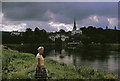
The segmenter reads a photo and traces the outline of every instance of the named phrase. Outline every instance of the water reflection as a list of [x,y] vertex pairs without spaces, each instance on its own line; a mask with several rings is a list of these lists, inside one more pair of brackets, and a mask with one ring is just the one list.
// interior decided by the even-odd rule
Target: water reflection
[[106,71],[116,74],[118,73],[118,52],[114,51],[110,51],[96,50],[87,50],[89,49],[85,50],[86,49],[82,50],[72,50],[66,49],[56,50],[54,49],[52,50],[48,53],[46,57],[47,57],[51,58],[60,62],[65,62],[63,63],[71,64],[79,66],[82,65],[89,66],[95,68],[99,70]]

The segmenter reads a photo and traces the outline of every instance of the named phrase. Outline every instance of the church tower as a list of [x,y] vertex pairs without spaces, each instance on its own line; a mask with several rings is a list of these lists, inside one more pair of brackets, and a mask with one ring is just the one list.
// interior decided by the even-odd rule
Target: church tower
[[82,31],[81,30],[77,30],[76,21],[74,18],[74,24],[73,29],[71,35],[79,34],[82,35]]
[[77,29],[76,24],[76,20],[74,18],[74,24],[73,31]]

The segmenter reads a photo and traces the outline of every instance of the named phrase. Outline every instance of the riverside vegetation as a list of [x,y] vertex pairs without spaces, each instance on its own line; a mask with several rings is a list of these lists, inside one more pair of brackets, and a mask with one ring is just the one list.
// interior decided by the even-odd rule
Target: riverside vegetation
[[[32,53],[27,53],[19,52],[15,50],[6,49],[2,49],[2,78],[5,79],[34,79],[34,77],[36,65],[37,62],[36,61],[35,55],[31,54]],[[49,58],[45,58],[45,66],[47,70],[47,73],[48,77],[52,77],[49,79],[113,79],[113,80],[117,79],[117,76],[107,72],[101,72],[94,69],[90,67],[82,66],[66,65],[68,64],[58,62],[53,60]]]

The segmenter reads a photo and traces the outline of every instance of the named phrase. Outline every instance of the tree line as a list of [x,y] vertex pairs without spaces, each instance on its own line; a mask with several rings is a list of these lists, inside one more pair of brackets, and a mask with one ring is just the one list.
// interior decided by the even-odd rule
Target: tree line
[[120,30],[115,29],[117,28],[113,29],[108,29],[106,26],[106,29],[93,27],[94,26],[91,26],[87,27],[81,27],[80,30],[82,30],[82,35],[79,34],[71,35],[71,31],[66,32],[66,31],[62,29],[57,32],[52,33],[54,32],[52,32],[50,33],[43,29],[41,31],[37,26],[34,30],[33,32],[31,28],[27,28],[25,32],[19,32],[23,35],[15,35],[10,33],[12,32],[2,32],[2,43],[5,44],[22,44],[20,43],[28,44],[32,44],[47,43],[62,43],[61,39],[59,38],[55,40],[57,41],[53,42],[50,38],[49,40],[49,36],[55,34],[53,35],[58,34],[68,36],[69,36],[69,39],[67,39],[64,41],[65,43],[72,42],[81,42],[86,45],[90,43],[103,43],[101,44],[108,43],[120,43],[119,38],[120,34]]

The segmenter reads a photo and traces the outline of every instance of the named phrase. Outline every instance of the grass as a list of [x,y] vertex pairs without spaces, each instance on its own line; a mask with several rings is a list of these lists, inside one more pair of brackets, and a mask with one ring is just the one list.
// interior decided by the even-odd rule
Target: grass
[[[13,50],[10,50],[2,49],[2,78],[5,79],[34,79],[34,75],[37,61],[36,60],[35,56],[33,54],[29,53],[24,53]],[[89,67],[83,66],[81,66],[77,67],[79,66],[68,65],[64,63],[60,63],[56,61],[49,58],[45,58],[45,66],[47,70],[47,73],[48,77],[51,77],[51,79],[116,79],[117,77],[117,76],[107,72],[101,72]]]
[[33,79],[31,78],[35,77],[32,75],[34,75],[34,71],[35,67],[36,63],[35,65],[36,60],[34,55],[26,53],[21,53],[17,51],[11,50],[3,50],[2,53],[2,72],[3,70],[2,74],[3,72],[2,76],[4,76],[1,78],[6,79],[11,79],[24,78],[22,79],[27,78]]

